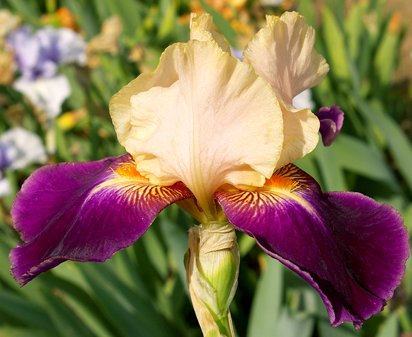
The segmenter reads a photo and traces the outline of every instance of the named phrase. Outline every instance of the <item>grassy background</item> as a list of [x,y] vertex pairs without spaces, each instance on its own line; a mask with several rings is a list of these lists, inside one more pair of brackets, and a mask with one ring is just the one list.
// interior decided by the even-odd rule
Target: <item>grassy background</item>
[[[64,66],[62,72],[69,77],[74,94],[65,102],[62,117],[56,121],[57,135],[57,151],[49,162],[93,160],[121,153],[108,113],[108,102],[111,96],[142,71],[155,67],[162,50],[170,43],[188,39],[188,13],[192,10],[203,10],[211,13],[217,26],[235,47],[241,48],[262,23],[266,13],[280,13],[286,8],[297,8],[317,30],[317,48],[328,60],[331,70],[326,79],[312,91],[316,107],[337,104],[346,112],[343,132],[329,149],[319,145],[315,152],[296,163],[320,182],[324,190],[345,190],[358,191],[394,206],[403,214],[408,229],[412,230],[412,182],[411,107],[412,93],[409,79],[412,74],[400,73],[398,67],[409,54],[401,53],[401,46],[409,28],[397,4],[388,10],[383,0],[351,1],[351,5],[339,0],[326,0],[319,4],[309,0],[302,0],[297,4],[287,0],[282,7],[263,7],[256,1],[246,1],[239,7],[204,1],[195,2],[172,0],[147,1],[129,0],[75,0],[47,1],[25,0],[0,0],[0,7],[9,9],[26,23],[39,27],[51,22],[57,24],[55,12],[59,7],[67,7],[75,18],[79,32],[89,41],[98,34],[104,21],[116,14],[124,27],[117,41],[118,53],[96,53],[98,65],[84,67]],[[0,336],[10,337],[85,336],[148,337],[201,336],[187,293],[183,257],[187,244],[186,231],[194,221],[175,206],[164,211],[142,239],[104,264],[66,262],[20,289],[9,273],[8,252],[19,241],[11,226],[9,211],[14,194],[0,201]],[[231,309],[239,337],[343,337],[362,336],[385,337],[410,336],[412,332],[411,298],[412,294],[412,269],[409,261],[403,283],[385,310],[365,323],[363,328],[357,332],[348,323],[336,329],[329,327],[327,314],[317,294],[305,283],[277,262],[266,257],[247,236],[239,235],[241,258],[239,287]],[[0,89],[0,132],[20,124],[45,138],[45,129],[42,119],[22,97],[9,86],[3,85]],[[16,172],[6,172],[16,191],[35,166]]]

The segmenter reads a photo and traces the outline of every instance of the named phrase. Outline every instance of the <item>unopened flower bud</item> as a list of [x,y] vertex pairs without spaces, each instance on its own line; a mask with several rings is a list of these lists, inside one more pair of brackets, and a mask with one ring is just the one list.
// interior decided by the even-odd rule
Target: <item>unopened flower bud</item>
[[187,278],[190,294],[197,317],[205,337],[229,337],[234,336],[229,309],[230,304],[233,299],[237,286],[238,273],[239,267],[239,254],[236,236],[233,226],[228,223],[209,223],[211,224],[196,226],[189,231],[189,248],[186,262]]

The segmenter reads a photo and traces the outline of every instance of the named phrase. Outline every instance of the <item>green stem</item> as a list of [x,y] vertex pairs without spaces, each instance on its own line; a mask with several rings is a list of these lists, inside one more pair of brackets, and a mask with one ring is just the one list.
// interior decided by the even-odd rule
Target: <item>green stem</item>
[[403,307],[397,311],[399,317],[400,323],[404,332],[408,332],[412,331],[412,324],[410,319],[405,308]]

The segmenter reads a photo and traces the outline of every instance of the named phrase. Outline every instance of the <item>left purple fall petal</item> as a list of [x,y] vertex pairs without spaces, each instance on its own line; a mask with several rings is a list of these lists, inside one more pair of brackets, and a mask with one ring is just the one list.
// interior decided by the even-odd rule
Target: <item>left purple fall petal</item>
[[46,166],[36,171],[26,180],[13,205],[12,216],[15,227],[19,232],[24,243],[18,245],[10,253],[12,273],[20,285],[24,285],[39,274],[67,260],[86,261],[103,261],[109,258],[117,251],[130,245],[143,235],[160,211],[170,204],[180,200],[192,197],[191,193],[181,182],[169,187],[151,186],[146,179],[139,175],[129,154],[97,161],[82,163],[66,163]]
[[398,213],[392,208],[358,193],[342,192],[322,193],[318,184],[308,175],[293,165],[289,164],[275,172],[265,185],[256,191],[222,190],[216,193],[216,197],[229,220],[236,228],[252,236],[267,254],[277,259],[299,275],[317,290],[325,305],[333,326],[350,321],[358,328],[367,319],[381,310],[386,303],[392,296],[404,273],[405,263],[409,253],[408,234]]

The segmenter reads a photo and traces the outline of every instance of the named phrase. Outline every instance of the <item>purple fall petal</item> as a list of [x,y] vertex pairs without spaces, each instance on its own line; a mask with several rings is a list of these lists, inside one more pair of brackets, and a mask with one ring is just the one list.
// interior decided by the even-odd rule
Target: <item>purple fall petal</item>
[[353,322],[356,327],[360,327],[365,320],[380,311],[393,294],[395,288],[399,285],[409,253],[408,234],[398,213],[392,208],[358,193],[342,192],[322,193],[317,183],[308,175],[291,164],[279,169],[269,181],[257,191],[251,192],[230,190],[217,192],[216,197],[223,208],[230,222],[238,229],[254,237],[267,254],[277,259],[299,275],[318,291],[329,313],[331,324],[335,326],[347,321]]
[[22,286],[39,274],[66,260],[89,261],[103,261],[111,257],[115,252],[132,244],[146,231],[157,215],[163,208],[176,201],[191,197],[190,191],[182,184],[165,187],[149,185],[146,179],[138,174],[130,156],[126,155],[93,162],[81,163],[69,163],[46,166],[36,171],[24,184],[16,199],[12,211],[13,221],[24,242],[12,250],[10,256],[13,275]]
[[324,107],[320,108],[316,114],[320,122],[320,132],[322,137],[322,141],[325,146],[330,146],[333,142],[342,129],[344,118],[344,113],[338,106],[334,105],[330,107]]

